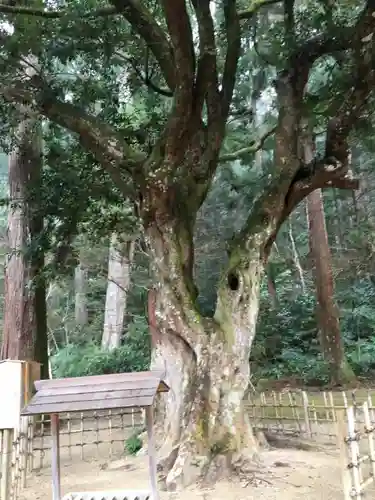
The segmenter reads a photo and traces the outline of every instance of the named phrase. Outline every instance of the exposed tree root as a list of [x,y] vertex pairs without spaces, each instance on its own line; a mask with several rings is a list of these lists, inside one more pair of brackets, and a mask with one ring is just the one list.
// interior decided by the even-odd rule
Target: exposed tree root
[[234,454],[200,455],[192,450],[188,445],[183,443],[171,450],[169,454],[159,460],[158,465],[159,482],[162,489],[169,491],[177,491],[192,484],[198,484],[205,487],[211,486],[220,480],[232,480],[236,478],[248,484],[252,482],[255,477],[260,474],[261,469],[259,459],[257,455],[249,450],[245,450],[239,454]]

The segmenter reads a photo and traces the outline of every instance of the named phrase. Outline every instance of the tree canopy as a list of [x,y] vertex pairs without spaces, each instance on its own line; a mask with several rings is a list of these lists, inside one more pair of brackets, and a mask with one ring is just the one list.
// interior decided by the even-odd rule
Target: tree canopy
[[[264,66],[259,70],[260,92],[270,86],[272,77],[279,104],[279,116],[275,139],[276,171],[283,171],[287,189],[297,168],[297,134],[293,132],[303,108],[308,115],[319,109],[323,112],[319,125],[325,130],[327,139],[323,156],[325,160],[335,158],[343,166],[347,157],[346,142],[350,131],[369,99],[372,82],[371,34],[373,17],[371,5],[361,1],[353,10],[346,1],[332,5],[328,2],[253,2],[249,9],[246,3],[231,1],[219,2],[199,1],[188,4],[182,1],[170,6],[165,1],[155,5],[129,1],[103,5],[98,2],[69,2],[69,6],[56,4],[56,10],[44,7],[0,6],[5,22],[11,24],[13,33],[3,30],[3,98],[6,103],[32,104],[34,110],[78,135],[80,143],[109,171],[119,189],[128,196],[157,171],[161,148],[165,149],[163,156],[174,153],[177,142],[181,150],[181,138],[190,136],[188,122],[193,115],[199,117],[194,129],[202,128],[208,145],[206,156],[218,155],[228,115],[232,112],[236,114],[250,96],[243,95],[244,81],[252,77],[255,59]],[[156,104],[153,117],[140,113],[139,125],[133,122],[134,106],[150,99]],[[212,175],[213,165],[207,172],[183,173],[183,178],[195,177],[193,184],[206,184]],[[247,126],[245,146],[251,152],[264,137],[254,137],[257,133]],[[167,169],[173,177],[182,176],[181,161],[178,157]],[[30,54],[37,68],[37,73],[29,78]],[[246,153],[241,149],[227,154],[231,160]],[[347,181],[336,174],[333,181],[342,187]],[[276,150],[281,141],[289,143],[288,151]],[[290,199],[291,207],[300,199],[302,192]],[[333,182],[320,176],[319,185]],[[237,85],[233,103],[232,98],[237,74]],[[128,103],[131,92],[133,104]]]

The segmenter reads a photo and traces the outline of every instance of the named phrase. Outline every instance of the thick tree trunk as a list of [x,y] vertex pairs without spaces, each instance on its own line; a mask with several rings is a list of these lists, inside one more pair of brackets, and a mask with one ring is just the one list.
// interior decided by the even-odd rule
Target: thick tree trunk
[[324,212],[323,199],[321,190],[316,190],[307,197],[307,204],[311,252],[314,263],[314,271],[317,299],[317,313],[320,336],[321,347],[324,358],[328,365],[332,383],[336,385],[344,383],[353,379],[354,375],[346,360],[341,336],[339,320],[339,311],[334,299],[334,286],[331,257],[325,223]]
[[35,311],[35,319],[36,337],[34,358],[41,363],[41,378],[46,379],[50,378],[50,364],[48,348],[47,300],[47,284],[44,274],[45,256],[43,247],[32,244],[38,240],[44,229],[44,220],[41,203],[42,175],[42,169],[43,165],[42,156],[42,140],[41,129],[38,128],[37,133],[41,135],[36,137],[32,147],[35,149],[35,156],[30,156],[30,161],[35,162],[30,176],[29,174],[29,186],[34,186],[32,193],[29,198],[31,207],[35,207],[35,210],[30,210],[29,223],[32,246],[31,261],[31,274],[34,285],[34,295],[33,300]]
[[111,239],[108,263],[108,280],[106,296],[105,311],[104,327],[102,339],[102,348],[111,350],[120,346],[123,330],[124,319],[126,312],[127,296],[130,283],[131,273],[131,267],[133,259],[135,243],[134,240],[120,237],[114,232]]
[[19,128],[19,145],[9,158],[9,177],[10,205],[8,219],[8,239],[9,251],[5,274],[5,297],[4,332],[1,355],[3,359],[37,360],[42,364],[42,376],[48,377],[47,325],[46,318],[45,281],[41,273],[44,263],[44,254],[37,241],[43,228],[43,217],[40,210],[40,188],[42,164],[41,147],[41,132],[38,125],[30,121],[24,121]]
[[88,274],[87,270],[81,261],[75,269],[74,281],[75,291],[75,324],[81,328],[88,324],[87,292],[87,286]]
[[[29,229],[27,221],[25,202],[25,169],[23,151],[19,150],[9,156],[9,181],[10,203],[8,218],[8,243],[9,247],[5,271],[4,332],[2,350],[2,359],[25,359],[30,360],[34,359],[35,333],[35,317],[32,305],[32,299],[29,294],[30,270],[25,255],[25,249],[29,243]],[[21,127],[21,134],[25,131]]]
[[161,221],[155,220],[147,227],[146,232],[157,283],[155,290],[149,297],[149,320],[153,343],[152,366],[164,371],[165,379],[172,389],[165,397],[159,420],[164,428],[165,440],[160,450],[159,468],[170,490],[190,484],[203,475],[211,481],[233,471],[233,467],[239,467],[243,456],[253,456],[257,450],[243,402],[243,398],[249,383],[249,359],[251,346],[254,336],[259,303],[259,286],[263,268],[259,247],[246,252],[246,259],[239,255],[230,264],[230,269],[224,276],[220,285],[216,314],[213,320],[201,316],[195,305],[196,292],[192,278],[193,249],[191,224],[182,220],[169,220],[167,215]]
[[[339,318],[339,311],[334,298],[334,283],[332,269],[332,263],[325,220],[324,208],[322,191],[320,189],[312,192],[307,198],[307,209],[311,252],[314,264],[314,271],[317,300],[317,313],[320,336],[321,347],[324,358],[328,365],[332,384],[338,385],[349,381],[354,378],[353,372],[348,364],[345,356],[343,343],[341,337]],[[307,143],[305,146],[305,158],[307,161],[311,160],[312,154],[311,147]]]

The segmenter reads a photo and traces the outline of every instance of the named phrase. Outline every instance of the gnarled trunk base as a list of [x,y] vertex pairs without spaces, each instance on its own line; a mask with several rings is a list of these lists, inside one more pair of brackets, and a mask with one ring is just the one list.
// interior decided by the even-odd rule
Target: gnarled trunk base
[[159,450],[158,473],[164,489],[174,491],[200,481],[214,482],[228,477],[241,470],[247,461],[253,461],[258,451],[243,400],[249,382],[249,365],[228,350],[222,338],[222,333],[214,323],[207,322],[208,343],[191,349],[187,343],[177,336],[170,333],[164,334],[154,350],[153,359],[154,367],[163,370],[165,374],[164,379],[170,387],[170,392],[160,396],[161,401],[157,411],[157,423],[163,427],[164,440]]

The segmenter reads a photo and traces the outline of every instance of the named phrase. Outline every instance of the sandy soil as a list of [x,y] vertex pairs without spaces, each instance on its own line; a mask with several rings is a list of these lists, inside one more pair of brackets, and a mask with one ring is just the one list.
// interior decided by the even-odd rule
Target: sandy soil
[[[166,500],[178,499],[183,500],[250,500],[254,499],[277,500],[303,499],[308,500],[338,500],[343,498],[338,455],[334,450],[317,452],[288,449],[274,449],[262,453],[263,468],[251,476],[227,482],[217,483],[214,488],[190,488],[181,494],[161,492],[161,499]],[[71,457],[62,457],[62,488],[64,494],[73,491],[85,491],[134,488],[147,489],[147,459],[143,457],[118,457],[110,462],[94,458],[82,462],[79,452]],[[51,500],[51,471],[48,466],[30,476],[26,490],[21,491],[20,500]]]
[[[299,449],[292,448],[292,437],[284,438],[284,442],[278,441],[277,448],[262,452],[261,459],[263,465],[252,474],[247,476],[217,483],[214,488],[193,487],[179,494],[174,493],[161,492],[161,500],[291,500],[342,500],[344,496],[341,481],[340,459],[334,434],[333,429],[320,427],[314,445],[309,438],[303,447],[304,440],[298,440]],[[61,477],[63,494],[76,491],[102,491],[120,489],[148,489],[148,480],[147,457],[124,457],[124,439],[134,431],[130,428],[125,428],[113,419],[110,434],[106,419],[85,422],[84,431],[79,422],[72,426],[69,433],[61,432]],[[34,454],[34,467],[41,467],[29,476],[26,489],[20,491],[19,500],[51,500],[51,470],[50,437],[46,436],[33,444],[40,448]],[[362,464],[361,470],[364,481],[370,474],[371,464]],[[369,453],[365,441],[361,445],[361,454]],[[365,489],[371,498],[375,498],[375,488]],[[271,443],[276,446],[276,440]],[[312,443],[315,448],[311,449]]]

